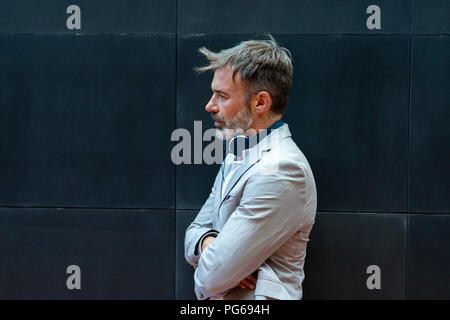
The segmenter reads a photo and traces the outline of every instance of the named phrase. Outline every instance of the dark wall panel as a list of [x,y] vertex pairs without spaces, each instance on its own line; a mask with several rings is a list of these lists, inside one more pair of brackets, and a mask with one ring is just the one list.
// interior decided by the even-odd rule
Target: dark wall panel
[[415,212],[428,212],[433,213],[450,212],[450,127],[449,123],[450,115],[450,36],[418,36],[412,38],[412,82],[411,105],[411,155],[410,178],[410,211]]
[[[292,52],[294,67],[294,82],[289,102],[283,120],[289,124],[294,140],[307,157],[314,173],[318,190],[318,209],[324,211],[358,211],[405,212],[407,208],[408,119],[409,85],[409,38],[400,36],[392,37],[336,36],[310,36],[278,35],[277,39]],[[203,120],[203,129],[213,126],[211,116],[203,109],[210,97],[211,73],[196,76],[192,68],[206,63],[196,50],[202,46],[217,50],[229,47],[245,39],[263,37],[252,35],[186,35],[179,38],[178,73],[178,127],[192,129],[194,120]],[[177,208],[199,208],[207,198],[219,166],[198,165],[181,165],[177,167]]]
[[450,34],[450,1],[446,0],[430,0],[426,1],[420,0],[411,0],[412,33],[417,34]]
[[[36,0],[32,1],[22,0],[2,1],[0,8],[0,33],[7,33],[162,33],[174,33],[176,28],[176,0],[98,0],[94,1],[84,0],[73,1],[69,0]],[[77,5],[81,12],[81,29],[68,29],[65,22],[72,14],[72,9],[68,15],[67,8],[71,5]]]
[[[237,0],[225,1],[217,0],[178,0],[178,32],[185,33],[245,33],[260,32],[283,33],[339,34],[344,33],[394,33],[401,34],[410,32],[410,0],[405,0],[389,1],[391,0],[365,1],[322,0],[318,1],[279,0],[272,1],[258,0],[241,1]],[[371,14],[366,13],[368,7],[374,4],[379,5],[381,13],[381,29],[375,29],[369,30],[366,25],[366,21]]]
[[[174,299],[174,279],[175,221],[173,211],[124,210],[30,209],[4,209],[0,210],[0,256],[2,257],[0,265],[0,298],[7,299]],[[67,266],[76,265],[81,268],[81,289],[69,290],[66,285],[67,278],[72,274],[66,274]]]
[[[207,198],[220,164],[206,164],[204,157],[196,155],[194,146],[200,141],[202,152],[211,141],[202,141],[202,134],[214,124],[205,107],[211,95],[212,72],[198,75],[192,69],[207,62],[196,50],[203,45],[215,51],[231,47],[244,40],[266,38],[263,33],[270,33],[293,54],[294,84],[283,120],[288,123],[294,139],[311,164],[317,186],[319,211],[310,239],[305,268],[304,299],[450,299],[449,276],[450,150],[450,108],[450,2],[446,0],[351,0],[247,0],[121,0],[75,1],[61,0],[1,1],[0,6],[0,215],[0,298],[73,299],[195,299],[192,267],[183,259],[185,230]],[[190,164],[174,165],[172,133],[177,128],[189,130],[192,139]],[[80,265],[82,272],[82,290],[67,290],[68,265]],[[366,283],[370,264],[381,267],[381,289],[368,290]],[[381,10],[381,29],[367,29],[368,6],[377,4]],[[81,8],[81,29],[69,29],[66,24],[70,4]],[[194,120],[202,127],[195,133]]]
[[429,215],[409,215],[408,252],[408,257],[407,274],[408,284],[407,299],[450,299],[450,215]]
[[[404,299],[406,286],[405,272],[406,260],[407,216],[403,214],[392,214],[318,213],[310,236],[305,263],[304,299]],[[380,289],[368,289],[366,282],[373,272],[367,273],[367,268],[372,265],[380,267]]]
[[0,39],[0,126],[0,205],[118,207],[174,208],[174,168],[170,158],[170,135],[174,127],[175,93],[175,36],[166,35],[152,36],[115,36],[111,35],[95,36],[72,36],[2,35]]
[[294,84],[284,118],[291,124],[291,131],[295,140],[309,160],[315,175],[318,192],[318,211],[352,211],[407,212],[408,118],[409,86],[409,38],[401,36],[365,36],[307,36],[303,37],[287,36],[278,38],[292,51],[294,67]]
[[184,240],[186,231],[191,222],[194,220],[198,212],[196,211],[189,211],[177,210],[176,215],[176,258],[175,256],[176,265],[175,298],[181,300],[195,300],[197,299],[194,292],[194,274],[195,270],[192,266],[188,264],[184,257]]

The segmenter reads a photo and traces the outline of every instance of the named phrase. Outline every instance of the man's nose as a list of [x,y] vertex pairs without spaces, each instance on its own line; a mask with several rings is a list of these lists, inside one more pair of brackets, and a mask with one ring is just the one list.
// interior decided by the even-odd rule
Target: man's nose
[[217,105],[213,103],[212,98],[207,104],[205,108],[205,110],[211,113],[215,113],[219,112],[219,109]]

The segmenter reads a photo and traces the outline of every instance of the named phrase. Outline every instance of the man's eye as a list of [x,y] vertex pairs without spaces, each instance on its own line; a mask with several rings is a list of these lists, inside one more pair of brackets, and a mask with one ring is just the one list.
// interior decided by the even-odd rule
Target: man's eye
[[218,96],[222,99],[226,98],[224,97],[226,96],[220,95]]

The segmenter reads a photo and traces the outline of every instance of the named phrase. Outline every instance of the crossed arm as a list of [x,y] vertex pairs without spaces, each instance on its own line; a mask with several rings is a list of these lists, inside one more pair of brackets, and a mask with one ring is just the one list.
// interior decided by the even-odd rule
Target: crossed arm
[[254,175],[248,181],[239,205],[230,217],[217,237],[213,239],[205,238],[202,244],[202,252],[197,255],[191,255],[197,242],[204,234],[212,229],[212,218],[216,186],[212,190],[210,196],[194,221],[186,232],[186,258],[196,269],[194,277],[196,296],[205,298],[218,295],[222,295],[238,285],[248,286],[257,281],[253,274],[254,282],[249,277],[302,226],[302,216],[297,213],[302,210],[305,203],[306,188],[304,172],[298,164],[290,161],[281,162],[278,172],[273,175]]
[[[248,288],[252,290],[254,290],[256,286],[258,269],[255,272],[251,274],[246,278],[240,281],[239,286],[243,289]],[[213,243],[216,238],[216,236],[207,236],[202,240],[201,247],[201,248],[202,253],[204,249],[208,246]]]

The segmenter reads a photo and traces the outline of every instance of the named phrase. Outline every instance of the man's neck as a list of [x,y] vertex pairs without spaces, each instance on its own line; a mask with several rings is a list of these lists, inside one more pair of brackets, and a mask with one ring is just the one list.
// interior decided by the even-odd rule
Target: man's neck
[[260,132],[262,130],[266,129],[270,127],[277,121],[282,117],[280,115],[279,117],[266,119],[255,119],[252,124],[248,130],[249,135],[253,135]]

